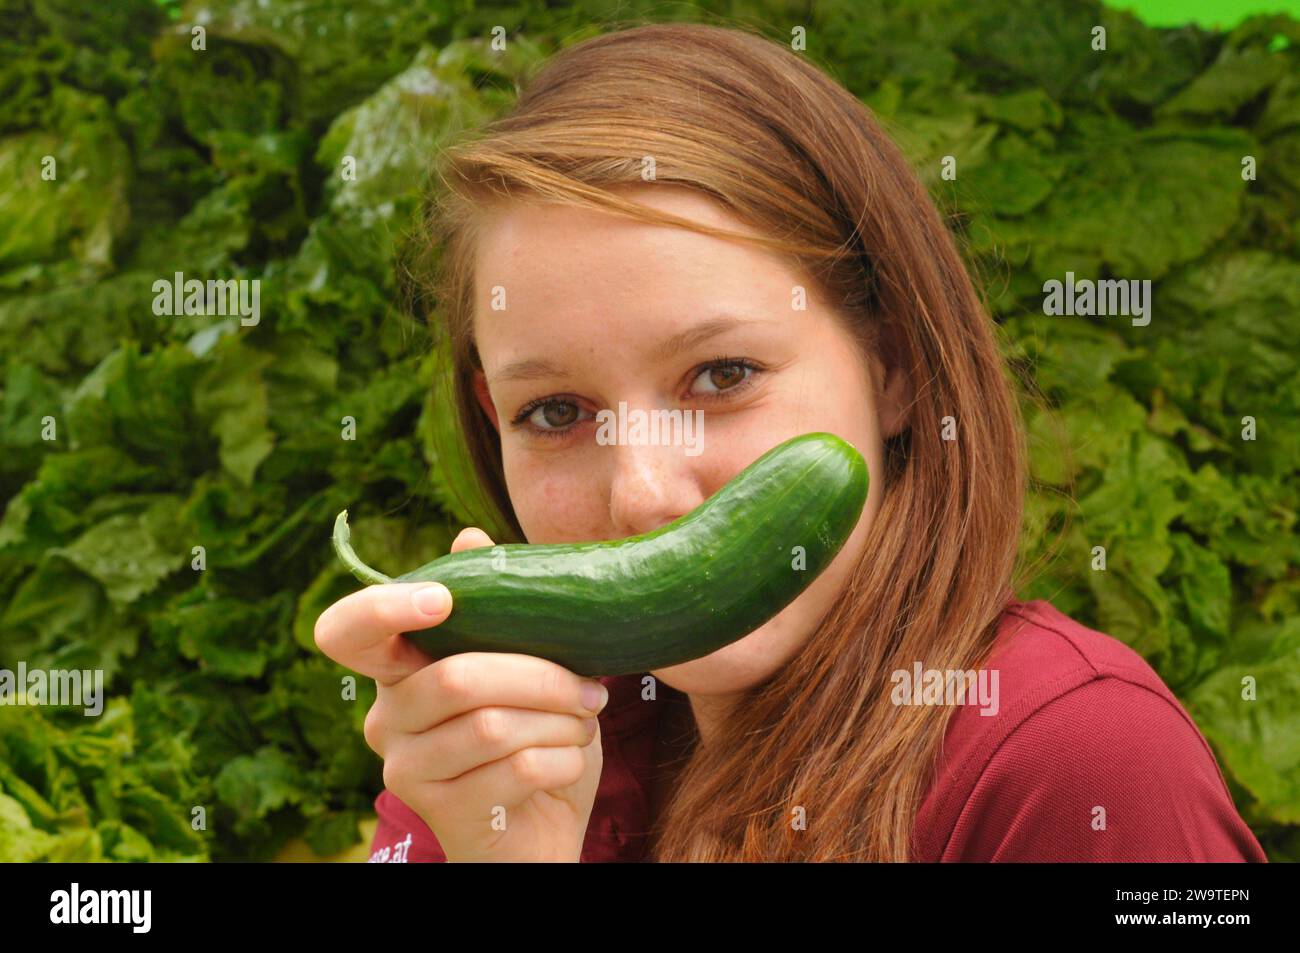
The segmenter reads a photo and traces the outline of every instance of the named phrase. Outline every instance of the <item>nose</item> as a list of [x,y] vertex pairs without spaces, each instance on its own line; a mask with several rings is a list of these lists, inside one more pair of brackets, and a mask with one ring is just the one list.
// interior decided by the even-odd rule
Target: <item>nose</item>
[[604,448],[613,460],[613,473],[610,486],[610,512],[612,524],[619,538],[647,533],[667,524],[696,507],[702,500],[692,474],[691,458],[685,454],[682,447],[649,444],[643,445],[619,444]]

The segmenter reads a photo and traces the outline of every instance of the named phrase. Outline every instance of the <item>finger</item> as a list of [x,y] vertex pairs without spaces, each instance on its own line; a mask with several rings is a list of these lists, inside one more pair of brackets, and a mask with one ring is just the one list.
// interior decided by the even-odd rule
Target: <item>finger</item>
[[[323,653],[343,665],[383,684],[393,684],[428,666],[432,659],[398,634],[427,628],[445,621],[451,610],[450,593],[440,583],[392,583],[373,585],[344,597],[326,609],[318,619],[315,628],[315,642]],[[433,606],[434,612],[425,611],[431,604],[426,589],[446,596],[440,606]],[[419,600],[414,599],[415,593],[422,593]]]
[[555,663],[533,656],[513,653],[463,652],[435,661],[399,682],[381,687],[379,694],[393,718],[392,729],[412,734],[417,734],[458,716],[486,706],[498,706],[556,712],[585,718],[596,715],[608,701],[608,691],[600,681],[583,677]]
[[585,746],[595,739],[598,725],[597,718],[585,719],[572,715],[496,706],[490,706],[474,710],[419,734],[397,736],[388,746],[388,757],[408,758],[421,766],[420,781],[453,780],[479,767],[507,757],[524,748]]
[[[442,812],[472,818],[489,817],[495,807],[513,808],[526,801],[540,791],[558,791],[578,783],[586,773],[588,759],[585,748],[572,745],[522,748],[503,758],[476,768],[453,780],[427,783],[429,799],[447,807]],[[402,777],[398,783],[420,783],[416,778]],[[409,770],[403,761],[401,771]]]
[[450,553],[457,553],[465,550],[495,545],[486,532],[476,527],[466,527],[460,531],[450,548]]

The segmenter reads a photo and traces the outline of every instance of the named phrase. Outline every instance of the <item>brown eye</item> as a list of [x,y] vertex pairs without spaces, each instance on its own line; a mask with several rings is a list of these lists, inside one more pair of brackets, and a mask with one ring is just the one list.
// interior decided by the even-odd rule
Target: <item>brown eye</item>
[[728,365],[720,368],[711,368],[710,373],[710,379],[713,384],[720,389],[725,389],[744,379],[745,375],[745,369],[739,365]]
[[563,428],[574,422],[578,411],[574,404],[563,402],[551,402],[537,409],[542,412],[542,416],[546,427],[551,428]]
[[752,368],[746,362],[718,362],[701,370],[696,379],[696,383],[707,380],[708,387],[703,389],[693,388],[692,393],[705,397],[717,396],[724,392],[737,389],[746,384]]

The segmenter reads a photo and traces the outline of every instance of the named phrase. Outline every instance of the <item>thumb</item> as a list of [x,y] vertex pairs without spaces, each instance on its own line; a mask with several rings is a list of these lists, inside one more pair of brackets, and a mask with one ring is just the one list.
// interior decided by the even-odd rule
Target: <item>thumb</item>
[[451,545],[450,552],[454,554],[466,550],[495,545],[487,533],[476,527],[467,527],[461,530]]

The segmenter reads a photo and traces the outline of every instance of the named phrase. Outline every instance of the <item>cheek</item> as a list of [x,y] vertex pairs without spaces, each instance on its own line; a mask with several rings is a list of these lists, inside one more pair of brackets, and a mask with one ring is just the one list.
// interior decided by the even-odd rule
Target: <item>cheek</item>
[[533,544],[575,542],[598,538],[602,521],[597,495],[593,493],[589,477],[582,474],[556,475],[552,463],[545,463],[534,469],[526,465],[507,472],[507,487],[518,519],[528,541]]

